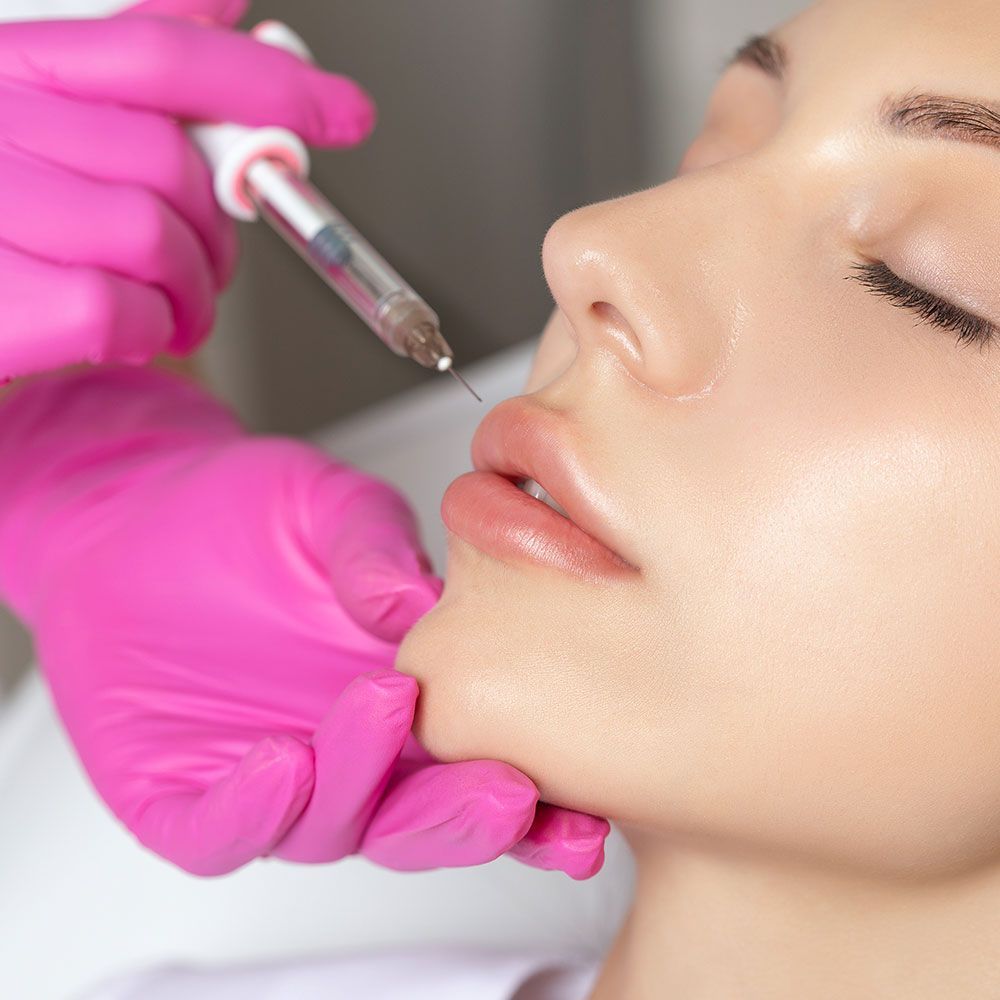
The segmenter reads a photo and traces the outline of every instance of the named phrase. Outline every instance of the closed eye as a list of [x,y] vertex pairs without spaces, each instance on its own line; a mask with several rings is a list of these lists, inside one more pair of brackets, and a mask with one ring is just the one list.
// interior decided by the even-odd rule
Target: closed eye
[[863,261],[852,266],[855,273],[847,276],[848,280],[856,280],[874,294],[889,300],[895,305],[909,310],[917,315],[921,323],[930,323],[948,331],[957,333],[957,344],[979,344],[981,348],[991,343],[997,338],[998,330],[994,324],[902,279],[882,261]]

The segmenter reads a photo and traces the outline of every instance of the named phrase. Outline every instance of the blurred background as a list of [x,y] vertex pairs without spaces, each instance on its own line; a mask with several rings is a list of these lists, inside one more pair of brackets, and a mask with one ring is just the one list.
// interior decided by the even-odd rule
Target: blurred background
[[[274,16],[302,33],[321,63],[357,78],[375,95],[380,113],[378,132],[360,151],[316,154],[314,180],[437,310],[463,371],[480,361],[480,378],[500,391],[514,392],[531,348],[514,346],[538,335],[551,306],[540,265],[541,240],[555,218],[577,206],[668,180],[698,128],[708,95],[729,54],[750,34],[769,29],[806,5],[800,0],[256,0],[246,26]],[[512,941],[524,930],[525,907],[546,927],[560,928],[571,905],[577,916],[551,943],[592,943],[607,934],[623,903],[596,890],[570,897],[568,879],[558,893],[514,865],[501,885],[450,872],[404,880],[339,865],[333,873],[262,866],[232,879],[224,893],[185,880],[140,852],[95,802],[42,698],[3,711],[3,694],[14,695],[32,659],[27,637],[0,608],[0,908],[0,941],[28,948],[58,909],[61,928],[92,913],[89,935],[62,934],[63,953],[82,970],[103,968],[116,939],[125,955],[195,954],[194,934],[210,956],[251,953],[268,906],[281,911],[283,926],[319,946],[335,931],[308,935],[316,913],[302,902],[311,893],[348,894],[355,924],[343,924],[340,941],[354,942],[352,927],[382,919],[374,900],[396,897],[398,934],[426,934],[425,920],[410,906],[427,877],[451,904],[451,921],[439,926],[442,941],[480,933],[462,901],[473,891],[492,908],[494,929],[506,919]],[[217,332],[203,354],[207,380],[257,429],[314,437],[356,462],[372,456],[373,470],[394,476],[412,494],[422,492],[424,518],[434,518],[440,487],[397,440],[386,450],[386,434],[419,409],[427,431],[441,437],[455,418],[467,422],[468,404],[451,385],[417,386],[435,377],[388,353],[323,284],[264,227],[244,227],[241,270],[221,303]],[[117,6],[100,0],[0,0],[0,19],[94,13]],[[27,994],[0,976],[0,995],[58,996],[56,967],[43,990],[39,968],[21,963],[35,985]],[[160,934],[166,952],[139,949],[137,941]],[[486,359],[504,350],[501,374]],[[146,913],[140,899],[159,901]],[[461,398],[461,418],[449,402]],[[68,830],[80,844],[68,849]]]

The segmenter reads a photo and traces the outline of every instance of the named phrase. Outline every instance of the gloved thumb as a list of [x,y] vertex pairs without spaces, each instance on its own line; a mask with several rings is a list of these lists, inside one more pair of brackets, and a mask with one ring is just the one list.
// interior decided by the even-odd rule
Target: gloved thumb
[[237,24],[245,13],[249,5],[249,0],[143,0],[120,11],[118,16],[141,15],[154,15],[199,21],[224,27],[231,27]]
[[319,482],[313,498],[313,518],[319,555],[325,561],[337,599],[352,618],[373,636],[397,644],[416,621],[434,606],[441,594],[442,583],[434,574],[423,548],[415,518],[406,501],[388,485],[347,468],[332,466]]

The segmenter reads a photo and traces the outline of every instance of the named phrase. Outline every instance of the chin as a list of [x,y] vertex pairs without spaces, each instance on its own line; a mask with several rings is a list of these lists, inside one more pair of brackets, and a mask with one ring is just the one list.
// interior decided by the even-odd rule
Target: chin
[[510,609],[510,601],[500,601],[497,608],[490,597],[510,587],[501,580],[508,569],[453,538],[450,543],[445,587],[438,604],[411,629],[400,646],[395,665],[397,670],[414,677],[421,685],[413,731],[422,745],[438,759],[445,762],[485,758],[506,760],[509,738],[502,718],[497,718],[495,691],[514,682],[507,668],[519,655],[511,649],[511,623],[501,609]]
[[472,741],[468,713],[459,706],[461,686],[456,676],[455,659],[459,654],[455,625],[461,625],[461,617],[443,596],[440,602],[411,629],[398,650],[395,667],[400,672],[414,677],[421,686],[413,730],[420,744],[439,760],[446,762],[463,759],[464,748]]
[[396,669],[417,679],[421,687],[413,731],[422,745],[441,762],[488,759],[509,763],[534,781],[546,802],[590,812],[606,812],[609,805],[603,771],[607,765],[599,751],[609,724],[600,711],[609,701],[599,689],[603,671],[594,668],[593,651],[605,643],[593,634],[601,593],[550,571],[514,567],[485,555],[458,539],[450,540],[446,585],[440,601],[407,635],[398,652]]

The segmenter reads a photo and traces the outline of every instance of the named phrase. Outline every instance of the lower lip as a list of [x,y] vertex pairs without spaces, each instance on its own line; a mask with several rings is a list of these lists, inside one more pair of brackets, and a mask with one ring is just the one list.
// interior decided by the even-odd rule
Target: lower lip
[[513,483],[496,473],[479,471],[467,473],[455,480],[446,491],[442,505],[442,515],[447,528],[457,536],[481,551],[502,561],[526,563],[557,569],[589,580],[621,577],[633,569],[624,560],[573,523],[542,502],[529,496]]

